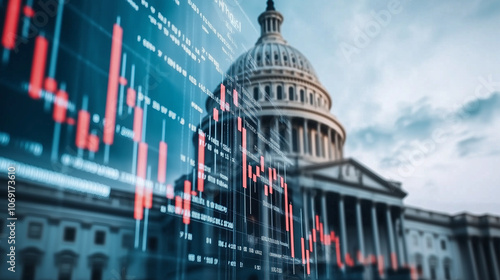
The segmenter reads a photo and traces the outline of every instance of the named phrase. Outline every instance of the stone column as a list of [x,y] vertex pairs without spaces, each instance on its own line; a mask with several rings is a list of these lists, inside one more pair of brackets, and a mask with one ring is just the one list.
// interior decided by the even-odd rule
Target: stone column
[[[359,198],[357,198],[356,201],[356,215],[357,225],[358,247],[358,255],[360,255],[364,258],[365,258],[364,239],[363,227],[362,218],[362,209],[361,202]],[[360,261],[358,256],[356,256],[357,262],[358,264],[362,265],[364,264]]]
[[402,241],[403,256],[404,264],[407,265],[409,264],[408,258],[408,254],[406,237],[405,222],[404,215],[404,211],[402,208],[400,215],[400,226]]
[[395,270],[397,270],[398,265],[396,252],[395,247],[395,243],[393,227],[392,217],[390,205],[386,205],[386,210],[387,228],[389,240],[390,258],[391,267]]
[[317,126],[317,133],[315,141],[316,143],[317,149],[316,154],[318,155],[319,153],[319,158],[323,157],[323,147],[321,131],[321,125],[318,121]]
[[342,157],[340,150],[340,145],[339,140],[340,142],[339,138],[340,139],[337,132],[336,134],[335,132],[335,148],[338,160],[339,159],[343,158]]
[[341,259],[345,259],[345,258],[347,254],[347,245],[348,243],[346,231],[345,217],[345,213],[344,198],[342,194],[339,197],[339,215],[341,239],[341,250],[342,254]]
[[471,238],[472,237],[468,237],[467,239],[467,243],[468,251],[471,263],[471,270],[473,278],[472,280],[480,280],[478,276],[478,272],[476,264],[476,259],[474,254],[473,245]]
[[332,139],[331,130],[332,129],[328,128],[328,157],[329,159],[333,159],[334,158],[333,156],[332,143]]
[[310,153],[309,148],[309,134],[308,123],[307,119],[304,119],[304,154],[308,154]]
[[381,255],[379,239],[378,225],[377,216],[376,203],[372,201],[371,210],[372,225],[374,244],[375,250],[375,254],[378,261],[378,257]]
[[498,261],[494,246],[493,239],[491,238],[490,237],[488,241],[488,245],[490,252],[491,260],[493,271],[494,279],[500,279],[500,273],[498,265]]
[[293,127],[292,126],[292,122],[290,117],[288,117],[287,120],[287,128],[288,134],[287,132],[288,152],[290,153],[294,152],[293,149],[293,141],[292,137],[293,137],[292,131]]
[[480,256],[481,264],[481,268],[484,272],[485,279],[490,279],[489,274],[487,263],[487,259],[484,251],[483,244],[481,241],[481,238],[478,238],[478,247]]

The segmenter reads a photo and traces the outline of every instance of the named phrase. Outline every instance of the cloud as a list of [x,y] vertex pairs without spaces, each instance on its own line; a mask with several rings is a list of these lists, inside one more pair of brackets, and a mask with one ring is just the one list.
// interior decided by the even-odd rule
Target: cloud
[[459,141],[456,145],[457,148],[457,152],[460,157],[466,157],[470,155],[472,153],[477,152],[479,148],[479,144],[483,143],[485,139],[483,137],[473,136],[472,136]]

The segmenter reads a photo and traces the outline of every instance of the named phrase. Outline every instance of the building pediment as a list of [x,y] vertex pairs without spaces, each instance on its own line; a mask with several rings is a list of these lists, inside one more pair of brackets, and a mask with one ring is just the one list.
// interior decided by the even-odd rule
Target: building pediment
[[406,192],[403,191],[400,183],[388,180],[377,174],[355,160],[350,158],[337,161],[319,164],[316,164],[300,168],[300,172],[306,176],[323,180],[330,181],[350,187],[360,188],[370,192],[381,193],[402,198],[406,196]]

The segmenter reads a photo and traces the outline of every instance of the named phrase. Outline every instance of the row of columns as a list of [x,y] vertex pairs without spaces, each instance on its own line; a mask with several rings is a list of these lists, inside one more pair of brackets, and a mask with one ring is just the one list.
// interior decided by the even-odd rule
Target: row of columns
[[[302,155],[311,155],[316,158],[319,151],[320,158],[331,160],[341,159],[342,157],[341,139],[339,134],[332,129],[328,127],[326,136],[321,131],[324,125],[316,121],[316,134],[312,134],[312,129],[309,128],[309,123],[307,119],[303,119],[302,131],[300,131],[300,127],[294,126],[294,121],[290,118],[285,118],[286,133],[283,135],[280,134],[280,123],[278,117],[274,117],[269,121],[270,125],[270,135],[276,143],[283,143],[279,137],[283,137],[286,141],[288,147],[280,147],[283,150],[289,149],[289,152],[296,152]],[[298,139],[293,139],[292,129],[297,129],[297,135]],[[297,141],[298,151],[293,151],[293,141]],[[258,127],[259,131],[262,131],[262,120],[259,120]],[[264,148],[263,143],[259,143],[259,148],[263,150]],[[318,145],[317,137],[321,138]],[[327,144],[325,144],[325,136],[327,139]]]
[[[333,160],[342,158],[342,149],[340,143],[341,140],[339,135],[332,129],[328,127],[327,130],[327,144],[325,148],[324,140],[324,136],[322,130],[323,125],[316,121],[316,134],[312,134],[312,129],[309,128],[309,123],[307,119],[303,119],[302,133],[296,133],[299,135],[299,139],[297,139],[299,150],[298,152],[303,155],[310,155],[315,156],[319,153],[319,157]],[[320,140],[318,146],[317,136]]]
[[[486,252],[483,245],[484,245],[481,238],[477,238],[478,252],[479,256],[476,256],[474,249],[474,238],[469,236],[466,241],[467,247],[467,251],[470,258],[471,267],[471,271],[473,280],[479,280],[484,278],[480,278],[481,274],[486,279],[500,279],[500,272],[497,253],[496,252],[494,242],[491,237],[486,240],[487,249],[491,258],[487,259]],[[488,270],[488,259],[491,268],[492,275],[490,275],[490,270]],[[480,271],[478,265],[477,260],[481,261],[480,262]],[[491,278],[489,277],[494,276]]]
[[[388,236],[388,245],[390,254],[388,258],[393,269],[397,269],[398,264],[408,264],[406,243],[404,231],[404,218],[402,210],[399,216],[399,226],[402,233],[401,240],[402,247],[400,249],[396,238],[400,235],[395,234],[395,228],[393,222],[393,217],[390,205],[385,205],[385,213]],[[348,252],[349,239],[347,234],[346,217],[346,205],[345,196],[340,193],[338,201],[338,218],[340,229],[339,233],[341,241],[340,245],[341,249],[341,257],[344,263]],[[366,257],[365,238],[365,231],[363,227],[363,222],[362,203],[361,199],[356,198],[355,213],[356,211],[356,228],[359,254]],[[382,254],[378,224],[377,208],[378,203],[372,201],[370,207],[370,214],[374,250],[373,254],[378,258]],[[315,204],[314,200],[316,192],[310,193],[306,191],[303,196],[304,210],[304,214],[308,217],[314,214]],[[327,197],[326,193],[321,193],[321,215],[324,220],[328,221],[329,214],[327,210]],[[327,247],[325,251],[325,261],[329,264],[332,254]],[[308,219],[305,219],[304,229],[307,233],[310,229]],[[329,276],[329,266],[326,266],[326,272]],[[357,257],[356,263],[363,265]],[[329,227],[328,222],[323,226]],[[313,223],[312,227],[314,227],[314,218]],[[328,228],[325,232],[329,232]],[[398,260],[396,256],[400,256]]]

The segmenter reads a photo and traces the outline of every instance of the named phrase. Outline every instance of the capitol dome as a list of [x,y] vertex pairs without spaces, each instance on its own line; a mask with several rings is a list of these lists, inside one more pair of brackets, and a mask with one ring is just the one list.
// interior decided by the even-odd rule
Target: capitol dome
[[[268,1],[266,10],[258,18],[261,29],[261,35],[254,46],[239,57],[229,68],[224,83],[226,92],[224,99],[228,100],[234,94],[230,88],[236,88],[241,94],[241,109],[245,118],[244,125],[253,126],[252,133],[247,134],[248,151],[257,155],[277,153],[301,164],[309,164],[318,163],[341,159],[343,155],[343,147],[346,137],[344,128],[334,115],[330,113],[332,106],[332,100],[330,95],[320,82],[314,68],[306,57],[299,51],[288,44],[281,34],[281,28],[284,18],[282,14],[275,9],[273,1]],[[209,99],[206,106],[208,112],[220,104],[220,85],[213,93],[219,100]],[[225,118],[235,118],[229,114],[226,114]],[[204,130],[210,125],[205,121]]]

